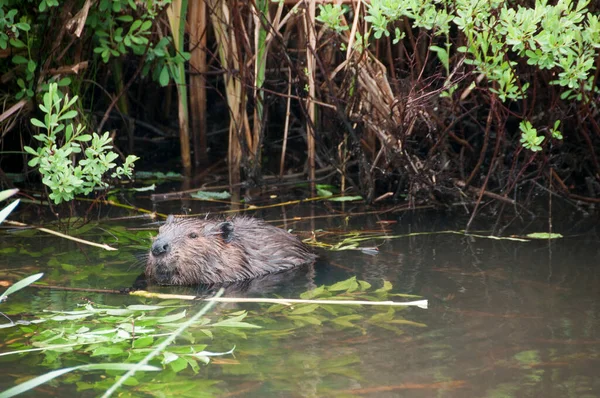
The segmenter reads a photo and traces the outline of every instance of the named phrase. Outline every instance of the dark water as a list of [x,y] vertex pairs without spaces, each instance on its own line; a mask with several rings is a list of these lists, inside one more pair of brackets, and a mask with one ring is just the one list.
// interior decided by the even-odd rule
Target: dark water
[[[189,369],[173,375],[168,380],[155,378],[123,389],[133,396],[350,397],[354,396],[399,397],[600,397],[600,264],[600,228],[595,217],[576,213],[565,213],[554,219],[553,230],[566,236],[561,240],[520,242],[447,234],[431,234],[361,243],[365,246],[379,245],[379,255],[373,256],[356,251],[331,252],[319,249],[321,259],[312,274],[302,273],[280,285],[251,295],[294,297],[313,286],[330,285],[354,276],[377,287],[386,279],[394,285],[394,292],[419,295],[429,300],[429,309],[410,308],[396,312],[397,319],[407,321],[386,329],[367,320],[386,309],[356,308],[361,317],[353,327],[344,327],[324,319],[321,325],[300,326],[278,334],[272,333],[281,327],[276,317],[271,323],[262,318],[260,331],[234,335],[197,336],[212,351],[226,351],[236,344],[235,356],[216,357],[195,374]],[[130,286],[140,272],[136,256],[149,241],[150,232],[134,230],[147,221],[107,221],[87,226],[81,237],[119,247],[119,252],[108,252],[33,232],[19,233],[11,230],[0,232],[0,269],[4,279],[13,281],[40,271],[47,272],[44,281],[52,285],[102,289]],[[252,213],[302,234],[314,230],[342,231],[372,230],[391,235],[464,229],[466,218],[441,212],[390,212],[378,215],[339,216],[355,214],[367,209],[338,206],[330,210],[318,204]],[[29,289],[13,296],[0,308],[14,320],[29,319],[42,309],[72,310],[77,303],[88,301],[119,306],[135,303],[140,299],[108,294]],[[0,391],[33,376],[74,363],[50,363],[47,355],[36,353],[0,357]],[[64,376],[34,392],[30,396],[77,394],[84,396],[98,396],[103,390],[81,390],[81,379]],[[510,225],[503,235],[542,232],[548,227],[545,220]],[[0,352],[10,352],[15,329],[0,329]],[[246,304],[234,307],[219,305],[212,316],[242,309],[258,309],[258,305]],[[474,228],[485,236],[497,221],[480,218]],[[322,216],[338,212],[338,216],[291,221],[293,216]],[[102,372],[86,375],[84,381],[91,383],[101,380]],[[197,303],[189,311],[194,314],[202,305]],[[164,293],[178,289],[160,288]]]

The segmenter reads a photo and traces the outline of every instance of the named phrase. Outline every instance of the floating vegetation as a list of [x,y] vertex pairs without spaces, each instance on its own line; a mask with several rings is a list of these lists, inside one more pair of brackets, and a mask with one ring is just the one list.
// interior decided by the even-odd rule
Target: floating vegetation
[[[246,304],[244,308],[221,307],[212,315],[194,311],[195,305],[181,300],[157,300],[137,298],[138,303],[121,306],[113,306],[89,302],[65,310],[45,310],[41,313],[11,323],[4,331],[5,351],[0,356],[17,358],[21,361],[28,356],[27,363],[35,362],[38,368],[48,367],[51,371],[20,384],[0,394],[0,397],[9,397],[32,389],[69,372],[67,384],[77,386],[78,392],[89,389],[109,395],[118,387],[121,380],[129,378],[126,384],[130,394],[143,393],[149,382],[164,386],[177,382],[174,376],[181,373],[188,380],[190,372],[196,374],[216,357],[226,357],[233,354],[235,347],[246,341],[269,338],[269,345],[284,345],[291,333],[309,327],[313,333],[347,329],[359,331],[362,336],[373,326],[401,335],[404,327],[425,327],[425,324],[406,319],[400,315],[407,307],[371,307],[340,305],[340,301],[384,301],[393,297],[414,298],[419,296],[392,293],[392,284],[386,281],[376,290],[370,284],[355,277],[328,286],[321,286],[301,294],[301,299],[315,301],[303,304]],[[79,371],[106,370],[105,377],[93,379]],[[22,288],[42,275],[34,275],[21,282],[17,287]],[[209,344],[230,347],[225,350],[207,350]],[[360,358],[354,358],[345,364],[360,364]],[[133,372],[162,369],[157,373]],[[343,374],[351,377],[354,373],[347,369]],[[129,371],[127,377],[119,376],[123,370]],[[243,357],[245,352],[239,348],[235,351]],[[76,363],[84,366],[63,366]]]
[[558,233],[536,232],[538,233],[530,233],[525,236],[531,239],[544,239],[548,240],[553,239],[558,239],[563,238],[563,235],[562,235]]
[[[462,235],[462,236],[485,239],[514,241],[517,242],[528,242],[532,239],[551,239],[563,237],[559,234],[551,234],[552,238],[548,237],[550,234],[540,233],[530,234],[526,236],[528,239],[513,236],[503,237],[470,233],[463,230],[454,231],[450,230],[443,231],[421,232],[395,235],[382,233],[381,231],[354,231],[337,234],[327,231],[316,231],[311,238],[303,240],[304,242],[312,246],[326,249],[331,251],[358,250],[368,254],[377,254],[378,247],[369,246],[365,247],[360,246],[360,242],[371,241],[376,241],[406,238],[417,236],[447,234]],[[329,239],[332,235],[334,239]],[[330,242],[323,239],[331,240]]]

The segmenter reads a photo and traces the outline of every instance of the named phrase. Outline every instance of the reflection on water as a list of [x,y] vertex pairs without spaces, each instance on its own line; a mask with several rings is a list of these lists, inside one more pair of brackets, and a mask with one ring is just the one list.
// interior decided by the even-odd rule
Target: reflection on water
[[[195,375],[191,372],[173,375],[173,386],[156,388],[168,395],[198,396],[198,390],[183,392],[174,387],[181,379],[203,388],[205,395],[264,397],[376,396],[381,397],[507,397],[592,397],[600,395],[600,378],[596,377],[600,350],[600,241],[598,228],[592,221],[556,223],[554,229],[568,237],[555,241],[514,242],[443,234],[422,235],[385,241],[365,242],[365,246],[379,245],[379,255],[373,256],[356,251],[320,252],[321,258],[312,272],[302,272],[261,292],[253,285],[250,295],[296,297],[309,287],[338,282],[354,275],[379,287],[384,279],[392,282],[395,292],[417,294],[429,299],[430,309],[405,309],[396,328],[385,328],[366,322],[348,328],[332,322],[281,331],[277,322],[265,322],[261,331],[213,340],[211,351],[225,351],[236,345],[235,357],[217,358]],[[149,241],[147,231],[134,232],[108,223],[90,229],[91,239],[102,232],[106,242],[121,249],[116,253],[80,246],[54,238],[29,234],[4,233],[0,235],[0,268],[7,279],[44,270],[47,283],[63,286],[117,288],[132,283],[142,268],[135,268],[136,256]],[[391,221],[387,234],[463,229],[466,220],[438,214],[391,215],[322,219],[285,224],[296,231],[325,230],[382,230],[382,220]],[[62,292],[31,291],[35,298],[14,297],[10,313],[32,312],[51,307],[67,310],[84,297],[115,305],[123,302],[123,297]],[[1,389],[14,384],[16,375],[7,377],[7,370],[20,375],[38,375],[49,369],[38,366],[45,357],[30,355],[20,358],[2,357]],[[503,234],[544,231],[544,223],[528,225]],[[366,308],[359,310],[365,320],[382,310]],[[281,213],[262,214],[266,219],[281,219]],[[478,220],[480,230],[490,229],[485,220]],[[152,389],[140,387],[135,391],[153,394]],[[20,368],[14,361],[25,361],[29,366]],[[1,346],[1,353],[12,348]],[[164,286],[156,290],[173,291]]]

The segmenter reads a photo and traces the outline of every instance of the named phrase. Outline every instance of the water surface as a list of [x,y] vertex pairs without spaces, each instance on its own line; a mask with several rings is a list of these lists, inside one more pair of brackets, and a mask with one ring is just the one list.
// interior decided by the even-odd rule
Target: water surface
[[[284,283],[249,295],[295,297],[308,289],[325,284],[330,285],[353,276],[379,287],[385,279],[393,284],[395,292],[419,295],[429,300],[429,309],[410,308],[395,312],[395,327],[382,327],[367,320],[388,310],[381,308],[358,308],[361,319],[349,327],[333,322],[336,316],[325,313],[321,325],[306,325],[283,332],[277,317],[256,320],[264,329],[238,334],[216,334],[212,340],[205,336],[197,336],[213,351],[227,351],[235,344],[235,354],[217,358],[194,374],[190,369],[174,374],[166,383],[164,378],[125,388],[132,396],[175,395],[183,396],[318,397],[372,396],[377,397],[512,397],[600,397],[600,380],[597,376],[600,350],[600,234],[595,219],[565,212],[564,218],[554,217],[553,230],[566,236],[561,240],[520,242],[479,238],[454,234],[429,234],[360,243],[380,248],[375,256],[356,251],[333,252],[317,249],[321,257],[313,271],[300,273]],[[32,231],[3,230],[0,234],[0,268],[4,279],[12,281],[37,272],[46,272],[44,282],[55,286],[101,289],[115,289],[130,286],[142,270],[137,256],[145,250],[156,227],[147,221],[105,221],[88,224],[81,237],[106,243],[120,250],[112,253]],[[437,211],[312,218],[338,212],[357,212],[369,209],[340,207],[327,210],[317,204],[254,213],[307,238],[311,231],[379,231],[384,235],[462,230],[467,223],[464,217]],[[43,309],[71,310],[76,304],[88,301],[119,306],[138,302],[142,299],[110,294],[29,289],[12,296],[2,309],[13,320],[30,319]],[[0,357],[0,389],[5,389],[20,381],[73,363],[50,362],[47,352]],[[84,385],[103,379],[101,372],[77,376],[73,385],[66,375],[30,394],[34,396],[73,394],[96,396],[102,391],[82,389]],[[513,223],[503,233],[504,237],[548,230],[546,220]],[[479,218],[472,229],[483,235],[489,234],[495,225],[507,225],[509,221]],[[215,317],[242,309],[261,311],[257,304],[243,304],[235,306],[219,305],[211,315]],[[11,352],[10,329],[0,329],[0,352]],[[195,313],[203,304],[193,304],[188,312]],[[182,290],[165,287],[156,290],[166,292]],[[303,216],[302,221],[293,221],[293,216]]]

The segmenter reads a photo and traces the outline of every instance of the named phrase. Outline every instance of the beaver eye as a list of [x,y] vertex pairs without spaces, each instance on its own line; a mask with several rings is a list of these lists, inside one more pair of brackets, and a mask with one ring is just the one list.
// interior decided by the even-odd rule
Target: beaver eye
[[197,233],[193,232],[188,235],[188,236],[190,239],[194,239],[198,237]]

